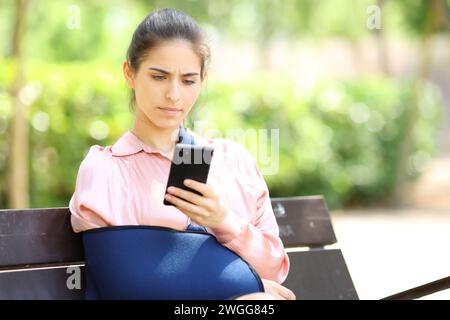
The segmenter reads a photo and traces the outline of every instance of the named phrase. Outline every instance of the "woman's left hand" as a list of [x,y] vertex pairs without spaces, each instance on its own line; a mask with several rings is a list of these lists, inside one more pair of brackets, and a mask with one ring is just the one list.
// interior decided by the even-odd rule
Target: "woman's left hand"
[[190,188],[199,192],[203,195],[198,195],[189,191],[174,187],[169,187],[168,190],[169,194],[165,194],[165,199],[174,204],[178,209],[191,218],[196,223],[202,226],[213,228],[219,226],[224,219],[227,213],[227,209],[221,202],[219,197],[215,192],[212,186],[194,180],[186,179],[183,183]]

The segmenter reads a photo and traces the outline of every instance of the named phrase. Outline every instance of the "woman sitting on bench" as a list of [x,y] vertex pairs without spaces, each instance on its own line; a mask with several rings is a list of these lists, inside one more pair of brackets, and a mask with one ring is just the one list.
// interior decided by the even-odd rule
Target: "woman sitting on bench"
[[[289,261],[281,240],[271,205],[268,188],[254,160],[242,145],[227,139],[206,139],[183,127],[183,121],[193,107],[206,77],[209,52],[198,25],[190,16],[174,9],[162,9],[149,14],[135,30],[123,67],[125,79],[132,92],[132,105],[135,116],[134,126],[113,145],[105,147],[92,146],[79,168],[75,191],[70,202],[71,219],[73,230],[82,233],[86,252],[87,298],[163,298],[183,299],[187,297],[176,293],[190,290],[193,298],[208,298],[212,284],[207,281],[220,281],[226,293],[210,296],[228,299],[295,299],[293,292],[281,285],[288,273]],[[188,180],[190,187],[202,195],[176,188],[164,194],[175,144],[189,139],[215,147],[207,184]],[[176,251],[178,257],[162,252],[166,247]],[[170,282],[171,287],[172,297],[163,285]],[[238,283],[245,283],[249,286],[241,292]],[[164,198],[174,206],[163,205]],[[141,267],[132,268],[143,260]],[[216,250],[212,255],[206,250]]]

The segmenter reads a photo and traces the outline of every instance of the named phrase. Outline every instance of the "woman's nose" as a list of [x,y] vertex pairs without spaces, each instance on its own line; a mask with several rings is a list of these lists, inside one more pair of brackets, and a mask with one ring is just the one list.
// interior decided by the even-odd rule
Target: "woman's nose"
[[173,101],[174,102],[178,102],[180,99],[180,91],[177,83],[171,83],[166,95],[166,98]]

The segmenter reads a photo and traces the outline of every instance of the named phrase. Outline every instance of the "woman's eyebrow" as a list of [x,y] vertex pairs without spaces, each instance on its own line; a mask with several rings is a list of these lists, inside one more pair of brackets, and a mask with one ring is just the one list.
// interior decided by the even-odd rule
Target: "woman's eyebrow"
[[[150,67],[147,69],[157,71],[162,73],[165,74],[170,75],[170,72],[167,71],[162,69],[153,67]],[[194,76],[199,75],[199,73],[193,72],[189,72],[182,75],[185,76]]]

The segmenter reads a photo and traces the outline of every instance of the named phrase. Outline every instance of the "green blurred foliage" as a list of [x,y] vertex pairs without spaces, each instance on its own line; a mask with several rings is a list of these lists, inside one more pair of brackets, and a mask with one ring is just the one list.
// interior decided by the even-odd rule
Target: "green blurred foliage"
[[[124,56],[133,31],[142,18],[156,8],[173,7],[184,11],[192,16],[209,31],[216,32],[232,40],[259,42],[262,46],[279,37],[289,39],[307,38],[317,42],[331,36],[357,40],[374,32],[366,27],[368,16],[367,7],[378,3],[372,0],[359,0],[355,1],[343,0],[205,0],[134,0],[125,2],[117,0],[80,0],[76,1],[68,0],[53,1],[47,0],[31,1],[27,16],[27,24],[26,55],[30,58],[58,61],[94,59],[113,61],[120,61]],[[431,0],[385,0],[382,10],[383,29],[391,34],[399,33],[407,36],[425,33],[426,10]],[[12,19],[14,15],[14,0],[0,1],[0,38],[10,40],[12,33]],[[76,13],[75,7],[80,13],[80,29],[70,28],[69,24]],[[0,55],[7,55],[10,50],[10,41],[1,41],[0,46]],[[450,11],[450,1],[447,0],[447,11]]]
[[[28,70],[28,83],[22,91],[22,100],[29,104],[29,121],[31,129],[30,138],[31,207],[41,207],[61,205],[67,205],[68,195],[73,191],[76,174],[80,163],[90,145],[101,143],[112,143],[125,130],[129,127],[132,116],[128,107],[128,91],[122,78],[120,66],[103,67],[98,63],[57,63],[56,64],[34,63]],[[6,124],[12,113],[12,100],[7,91],[9,80],[12,76],[13,63],[1,60],[0,69],[7,71],[0,75],[0,98],[2,102],[0,110],[0,120]],[[0,136],[1,154],[7,154],[8,131],[5,127]],[[6,162],[0,162],[1,180],[5,182]],[[2,185],[2,206],[5,206],[4,183]]]
[[[415,87],[412,82],[391,80],[381,77],[360,79],[356,81],[325,81],[309,89],[298,88],[294,79],[279,79],[270,74],[262,74],[234,84],[215,84],[208,94],[208,106],[198,112],[207,122],[215,124],[224,135],[228,128],[280,128],[280,171],[275,175],[266,176],[272,196],[286,196],[324,194],[331,208],[336,208],[345,205],[367,203],[386,199],[394,186],[400,146],[404,138],[405,124]],[[439,90],[428,82],[420,104],[420,110],[413,150],[410,155],[410,178],[417,176],[423,168],[424,163],[436,153],[434,139],[437,127],[442,115],[442,103]]]

